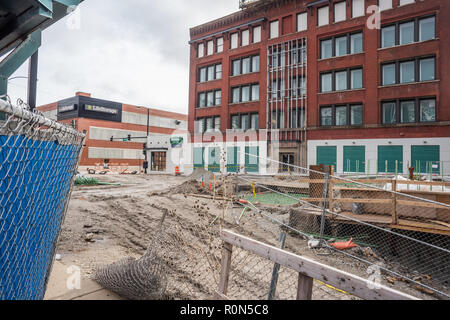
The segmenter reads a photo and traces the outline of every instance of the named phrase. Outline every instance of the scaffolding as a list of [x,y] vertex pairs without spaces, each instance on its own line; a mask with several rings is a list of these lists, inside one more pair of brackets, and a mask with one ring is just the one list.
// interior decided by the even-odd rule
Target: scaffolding
[[300,148],[297,160],[299,164],[306,164],[306,147],[307,133],[306,129],[307,107],[307,38],[300,38],[281,43],[269,45],[267,52],[267,105],[266,110],[267,128],[270,130],[280,130],[280,140],[287,141],[300,142]]

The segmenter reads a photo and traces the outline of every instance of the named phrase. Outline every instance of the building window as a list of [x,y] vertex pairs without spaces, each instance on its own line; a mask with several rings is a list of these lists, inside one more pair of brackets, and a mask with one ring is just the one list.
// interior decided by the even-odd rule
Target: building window
[[350,54],[355,54],[363,52],[363,40],[362,33],[358,33],[350,35]]
[[382,66],[382,84],[385,85],[391,85],[396,83],[396,67],[395,63],[391,64],[387,64]]
[[419,62],[420,67],[419,69],[420,77],[420,81],[428,81],[435,80],[435,58],[428,58],[424,59],[420,59]]
[[395,46],[396,42],[395,30],[395,26],[388,26],[390,27],[386,27],[382,28],[381,34],[382,36],[382,48],[390,47]]
[[415,98],[417,99],[402,100],[383,102],[382,105],[382,123],[385,124],[408,123],[427,122],[436,122],[436,98]]
[[396,119],[396,103],[394,102],[387,102],[382,104],[382,123],[385,124],[394,124],[397,122]]
[[420,100],[420,122],[432,122],[436,121],[436,100],[434,99],[422,99],[424,100]]
[[321,93],[336,91],[342,91],[352,89],[359,89],[363,88],[363,82],[362,77],[363,73],[362,68],[358,68],[350,69],[334,71],[321,74]]
[[231,42],[231,47],[229,48],[234,49],[238,48],[238,33],[234,33],[232,34],[231,35],[231,39],[230,44]]
[[308,16],[306,12],[305,12],[297,15],[297,32],[299,32],[307,30],[307,18]]
[[251,129],[252,130],[258,130],[259,128],[259,115],[256,113],[247,113],[243,114],[239,114],[233,115],[231,117],[231,129],[236,130],[242,130],[246,131]]
[[214,116],[216,117],[212,117],[200,118],[196,120],[196,132],[199,133],[212,132],[216,131],[220,131],[220,125],[221,121],[220,120],[220,116]]
[[345,36],[343,37],[339,37],[335,39],[335,56],[342,56],[347,54],[347,37]]
[[341,56],[349,54],[355,54],[363,52],[363,36],[362,32],[357,32],[359,33],[354,33],[342,35],[337,36],[330,39],[320,40],[321,48],[321,59],[326,59],[328,58]]
[[352,70],[351,71],[351,89],[362,89],[363,87],[362,73],[362,69],[354,69]]
[[363,110],[362,105],[351,105],[350,108],[351,115],[350,116],[350,125],[354,126],[358,126],[363,124]]
[[198,94],[198,106],[199,108],[216,106],[220,106],[221,104],[221,90],[213,90],[215,91],[202,92]]
[[414,61],[408,61],[404,62],[400,62],[400,83],[408,83],[415,82],[415,72],[414,65],[415,65]]
[[430,17],[422,18],[417,18],[411,21],[403,22],[388,26],[382,27],[381,36],[381,47],[384,48],[391,47],[397,45],[401,45],[408,44],[420,41],[425,41],[435,39],[435,25],[436,21],[434,16]]
[[211,41],[208,41],[207,44],[207,55],[212,55],[214,52],[214,43],[211,39]]
[[393,7],[392,4],[392,0],[379,0],[379,5],[380,11],[384,11],[390,9],[394,8]]
[[260,70],[260,58],[258,54],[257,56],[255,56],[243,57],[232,61],[232,76],[238,76],[236,75],[246,74],[254,72],[259,72]]
[[198,58],[200,58],[204,56],[204,43],[200,43],[199,45],[198,43]]
[[213,81],[214,80],[222,79],[222,64],[215,64],[217,65],[212,65],[200,68],[199,71],[198,81],[201,82]]
[[409,4],[415,3],[415,0],[400,0],[399,5],[401,6]]
[[321,126],[331,126],[333,123],[333,108],[331,107],[322,107],[320,111],[321,111],[321,118],[320,122]]
[[325,106],[320,108],[320,126],[359,126],[363,124],[363,108],[361,104],[348,104],[346,105]]
[[224,46],[224,39],[225,38],[221,37],[217,39],[217,53],[219,53],[223,52]]
[[243,103],[253,101],[259,101],[259,84],[252,84],[250,85],[245,85],[237,87],[232,88],[232,103]]
[[277,38],[279,35],[279,22],[278,20],[276,21],[272,21],[270,24],[270,39]]
[[336,126],[346,126],[347,124],[347,106],[337,106],[335,110],[336,114]]
[[435,17],[430,17],[423,19],[419,20],[419,41],[425,41],[430,40],[435,38]]
[[382,85],[388,85],[418,82],[427,81],[431,81],[436,79],[436,57],[427,57],[425,58],[415,58],[415,60],[405,61],[401,61],[393,62],[386,64],[382,65]]
[[401,101],[400,103],[400,107],[401,123],[412,123],[416,122],[415,117],[415,101],[413,100],[411,101]]
[[399,44],[402,45],[412,43],[414,42],[414,23],[413,21],[411,22],[403,23],[399,25],[400,35],[399,33],[400,39],[400,40]]
[[360,17],[365,15],[365,1],[363,0],[353,0],[352,3],[352,18]]
[[348,90],[347,83],[347,71],[340,71],[335,73],[335,90],[338,91]]
[[261,42],[261,26],[258,26],[253,28],[253,43],[257,43]]
[[271,93],[272,99],[277,99],[281,98],[285,96],[285,83],[284,79],[273,79],[272,82],[271,89]]
[[242,37],[241,42],[242,40],[242,46],[246,46],[250,44],[250,31],[248,30],[244,30],[241,35]]
[[339,2],[334,4],[334,22],[337,23],[335,22],[345,21],[346,19],[346,3],[344,0],[343,2]]
[[326,6],[318,9],[318,26],[322,26],[330,24],[329,23],[329,8],[330,7]]
[[[292,91],[291,95],[294,97],[306,95],[306,78],[303,76],[294,76],[292,79]],[[298,81],[299,83],[299,84],[297,83]]]
[[327,40],[325,40],[321,41],[321,58],[324,59],[331,58],[333,55],[333,51],[332,46],[333,40],[331,39]]
[[332,73],[327,73],[325,74],[321,74],[321,92],[323,93],[325,92],[329,92],[333,91],[332,84],[332,77],[333,77]]

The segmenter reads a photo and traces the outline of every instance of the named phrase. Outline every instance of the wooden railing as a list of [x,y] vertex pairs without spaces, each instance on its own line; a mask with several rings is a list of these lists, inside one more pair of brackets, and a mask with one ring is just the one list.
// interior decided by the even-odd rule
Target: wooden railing
[[312,296],[313,280],[316,279],[363,299],[372,300],[418,300],[417,298],[395,290],[383,285],[378,285],[377,289],[370,289],[368,280],[362,278],[315,261],[309,258],[300,256],[241,235],[223,229],[221,236],[223,243],[221,273],[218,291],[216,293],[216,298],[221,300],[228,299],[227,295],[229,279],[231,270],[231,263],[233,247],[237,247],[278,264],[298,272],[297,287],[297,300],[311,300]]

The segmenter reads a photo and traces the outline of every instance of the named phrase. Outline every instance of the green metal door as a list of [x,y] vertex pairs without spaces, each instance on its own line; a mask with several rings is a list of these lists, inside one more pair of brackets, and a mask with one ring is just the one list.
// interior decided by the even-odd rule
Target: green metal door
[[335,146],[318,146],[317,149],[317,153],[316,155],[317,159],[316,164],[319,165],[331,165],[335,167],[336,170],[337,158],[337,147]]
[[220,172],[220,148],[216,147],[212,147],[214,148],[209,148],[208,168],[209,171],[214,172]]
[[403,146],[378,146],[378,172],[399,173],[403,173]]
[[424,173],[430,173],[431,171],[435,174],[440,174],[440,145],[431,145],[429,146],[411,146],[411,166],[415,168],[415,172]]
[[360,172],[365,173],[365,146],[344,146],[344,153],[343,164],[344,172]]
[[205,148],[194,148],[194,169],[199,168],[204,168],[205,163],[204,160],[204,156]]
[[259,147],[245,147],[245,167],[247,172],[255,172],[255,173],[259,172]]
[[227,150],[227,172],[231,173],[235,173],[238,172],[239,166],[239,147],[228,147]]

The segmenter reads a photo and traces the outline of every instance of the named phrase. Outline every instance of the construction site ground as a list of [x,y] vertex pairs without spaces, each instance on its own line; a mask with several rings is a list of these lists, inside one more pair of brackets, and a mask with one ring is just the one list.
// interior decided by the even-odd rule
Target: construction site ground
[[[64,281],[63,268],[70,266],[80,267],[82,279],[89,279],[98,267],[113,263],[126,257],[139,258],[146,251],[150,239],[162,216],[161,208],[176,211],[179,221],[194,222],[199,219],[199,204],[206,210],[206,214],[215,217],[223,212],[222,202],[216,200],[191,196],[198,191],[198,183],[192,180],[201,178],[196,176],[189,177],[164,175],[96,175],[92,177],[104,182],[121,184],[118,186],[75,186],[72,195],[56,253],[60,255],[53,272],[59,272],[60,281]],[[367,265],[340,255],[321,256],[314,253],[308,247],[306,241],[299,238],[297,244],[291,241],[286,249],[290,250],[289,246],[296,246],[294,252],[307,256],[345,271],[354,273],[367,279]],[[276,246],[280,231],[267,220],[267,225],[259,225],[253,230],[247,230],[246,235]],[[313,299],[338,300],[358,299],[353,296],[339,291],[322,283],[314,282]],[[387,281],[388,276],[383,276],[383,284],[424,299],[434,299],[434,296],[416,290],[414,286],[402,281]],[[288,221],[288,212],[274,208],[271,214],[282,221]],[[176,276],[187,280],[195,274],[193,270],[177,270]],[[102,298],[113,299],[119,298],[108,292]],[[292,279],[292,290],[296,289],[296,279]],[[52,296],[64,296],[64,292],[58,292]],[[94,294],[91,299],[99,299]],[[180,247],[180,255],[184,251]],[[49,285],[50,291],[53,285]]]

